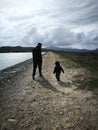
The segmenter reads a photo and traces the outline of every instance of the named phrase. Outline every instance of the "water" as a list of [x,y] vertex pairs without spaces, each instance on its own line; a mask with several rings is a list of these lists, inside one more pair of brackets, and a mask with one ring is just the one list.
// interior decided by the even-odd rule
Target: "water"
[[4,69],[11,66],[24,61],[28,59],[32,58],[32,53],[0,53],[0,70]]

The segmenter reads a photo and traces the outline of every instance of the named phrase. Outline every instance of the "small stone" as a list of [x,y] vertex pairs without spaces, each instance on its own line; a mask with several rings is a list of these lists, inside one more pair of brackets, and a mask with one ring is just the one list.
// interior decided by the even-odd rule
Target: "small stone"
[[62,111],[58,114],[63,115],[63,112]]
[[68,84],[71,84],[69,81]]
[[62,94],[65,94],[63,91]]
[[45,110],[43,109],[45,108],[41,108],[41,111]]
[[8,122],[11,122],[16,123],[18,121],[15,119],[8,119]]

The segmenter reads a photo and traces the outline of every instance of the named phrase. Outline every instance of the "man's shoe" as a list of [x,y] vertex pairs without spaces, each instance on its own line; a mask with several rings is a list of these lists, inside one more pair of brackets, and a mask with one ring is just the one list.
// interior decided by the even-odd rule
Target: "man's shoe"
[[43,75],[41,74],[38,76],[43,77]]
[[35,78],[36,77],[32,76],[33,80],[35,80]]

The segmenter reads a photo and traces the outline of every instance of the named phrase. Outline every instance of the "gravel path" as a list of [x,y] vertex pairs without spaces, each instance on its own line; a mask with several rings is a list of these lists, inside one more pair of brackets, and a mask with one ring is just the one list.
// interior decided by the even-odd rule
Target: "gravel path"
[[61,74],[61,81],[57,82],[53,73],[54,64],[56,60],[59,60],[59,56],[54,53],[50,52],[47,53],[43,55],[43,76],[44,77],[40,78],[37,73],[36,77],[36,81],[32,80],[32,65],[31,61],[27,66],[26,64],[25,69],[22,70],[10,80],[9,79],[5,86],[1,87],[0,88],[0,126],[1,130],[98,130],[98,96],[93,94],[93,92],[84,90],[77,89],[77,87],[72,84],[72,79],[75,74],[78,73],[82,72],[82,70],[78,70],[68,69],[63,67],[65,72],[64,74]]

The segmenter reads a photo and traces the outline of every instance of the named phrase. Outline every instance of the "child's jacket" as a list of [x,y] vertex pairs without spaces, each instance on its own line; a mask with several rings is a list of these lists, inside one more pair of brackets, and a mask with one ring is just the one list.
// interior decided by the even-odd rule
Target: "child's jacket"
[[64,74],[64,71],[62,67],[60,66],[55,66],[54,69],[53,73],[58,73],[59,75],[62,71]]

